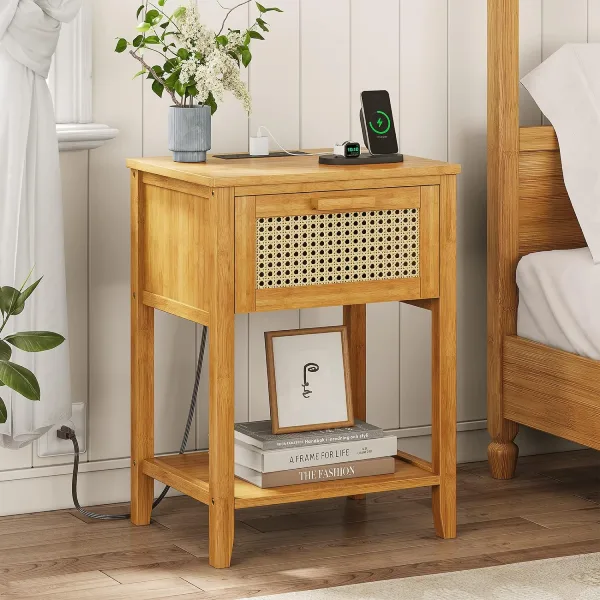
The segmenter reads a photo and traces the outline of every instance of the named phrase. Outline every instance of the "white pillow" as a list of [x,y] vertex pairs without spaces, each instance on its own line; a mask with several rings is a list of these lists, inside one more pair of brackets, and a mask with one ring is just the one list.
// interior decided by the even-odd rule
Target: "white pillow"
[[522,82],[555,128],[559,142],[566,187],[579,222],[595,263],[600,263],[600,44],[569,44],[564,46],[524,78]]

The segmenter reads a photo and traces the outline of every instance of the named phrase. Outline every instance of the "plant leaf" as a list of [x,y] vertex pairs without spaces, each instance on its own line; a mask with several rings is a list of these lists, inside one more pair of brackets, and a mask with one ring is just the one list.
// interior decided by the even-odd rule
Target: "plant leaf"
[[136,18],[139,18],[140,15],[143,10],[144,10],[145,6],[144,4],[140,5],[136,13]]
[[150,36],[147,36],[145,39],[145,43],[148,44],[160,44],[161,42],[158,36],[154,35]]
[[0,398],[0,424],[4,424],[7,420],[8,414],[7,408],[2,398]]
[[261,18],[258,18],[256,21],[259,26],[263,31],[268,32],[269,32],[269,29],[266,22]]
[[218,106],[213,94],[210,92],[205,103],[205,105],[207,105],[211,107],[211,114],[214,114],[217,110]]
[[226,46],[228,42],[228,40],[227,36],[223,35],[220,35],[215,38],[217,43],[223,46]]
[[146,70],[145,68],[143,69],[134,75],[133,79],[135,79],[140,76],[146,74]]
[[182,19],[185,15],[187,11],[187,9],[185,6],[181,6],[175,10],[173,14],[173,18],[176,19]]
[[0,289],[0,310],[7,315],[10,311],[11,314],[20,314],[24,308],[22,306],[20,310],[16,310],[17,306],[17,302],[20,294],[19,290],[16,289],[10,286],[5,286]]
[[177,53],[177,56],[183,60],[187,60],[189,57],[189,51],[184,48],[180,48]]
[[277,7],[270,7],[272,8],[267,8],[266,7],[265,12],[271,12],[273,11],[281,13],[285,12],[281,9]]
[[166,0],[158,0],[158,5],[162,7],[165,5]]
[[7,342],[19,349],[28,352],[41,352],[53,349],[62,344],[66,340],[63,336],[54,332],[42,331],[29,331],[27,332],[22,332],[10,335],[5,338],[5,342]]
[[264,13],[268,11],[267,10],[264,6],[257,2],[256,1],[256,5],[260,13]]
[[156,95],[162,98],[164,90],[164,85],[158,81],[154,80],[153,84],[152,85],[152,89]]
[[242,62],[244,66],[244,67],[248,67],[252,59],[252,55],[249,49],[245,48],[242,52]]
[[150,23],[144,22],[142,22],[137,25],[137,29],[142,32],[146,32],[150,30],[151,26]]
[[8,344],[4,341],[0,340],[0,360],[10,360],[10,359],[12,355],[12,350]]
[[133,40],[132,45],[137,48],[138,48],[143,45],[144,40],[144,36],[143,35],[139,35]]
[[158,18],[160,22],[160,14],[158,10],[154,9],[153,9],[151,10],[150,10],[146,13],[144,21],[149,24],[152,25],[156,24],[155,21]]
[[40,278],[30,286],[21,292],[16,302],[15,308],[19,309],[19,313],[15,312],[12,314],[20,314],[24,307],[26,301],[33,293],[43,278]]
[[37,379],[33,373],[24,367],[8,361],[0,360],[0,380],[6,385],[29,400],[40,400],[40,388]]
[[124,38],[120,38],[117,43],[115,50],[115,52],[120,53],[124,52],[127,48],[127,42]]
[[256,31],[251,30],[247,33],[249,33],[250,38],[254,39],[258,39],[263,40],[265,39],[260,33]]

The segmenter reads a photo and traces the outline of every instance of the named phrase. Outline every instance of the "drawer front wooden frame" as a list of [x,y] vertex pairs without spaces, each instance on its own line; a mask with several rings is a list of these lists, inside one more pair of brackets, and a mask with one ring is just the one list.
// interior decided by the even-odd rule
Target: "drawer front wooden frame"
[[[437,185],[394,188],[301,193],[292,195],[275,194],[260,196],[244,196],[236,198],[235,219],[236,248],[235,252],[236,290],[236,313],[244,313],[354,304],[366,298],[373,303],[391,301],[401,296],[405,299],[433,298],[439,295],[439,209],[440,189]],[[420,210],[420,277],[369,281],[256,290],[256,220],[262,217],[325,214],[372,210],[397,210],[416,207]]]

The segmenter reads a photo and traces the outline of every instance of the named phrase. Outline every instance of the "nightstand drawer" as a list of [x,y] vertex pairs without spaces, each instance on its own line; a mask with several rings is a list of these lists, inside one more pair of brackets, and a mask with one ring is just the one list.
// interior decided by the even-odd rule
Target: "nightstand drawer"
[[439,267],[439,186],[413,187],[274,195],[236,198],[236,313],[329,305],[352,304],[354,297],[368,293],[373,302],[384,301],[400,293],[407,299],[436,296]]

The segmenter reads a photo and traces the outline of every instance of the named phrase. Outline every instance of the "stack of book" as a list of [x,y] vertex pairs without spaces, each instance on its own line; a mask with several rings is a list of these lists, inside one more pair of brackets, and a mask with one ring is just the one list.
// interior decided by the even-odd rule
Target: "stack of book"
[[235,475],[261,488],[266,488],[394,473],[397,448],[397,439],[395,435],[388,435],[381,429],[357,419],[354,427],[274,435],[271,431],[271,421],[265,421],[235,424]]

